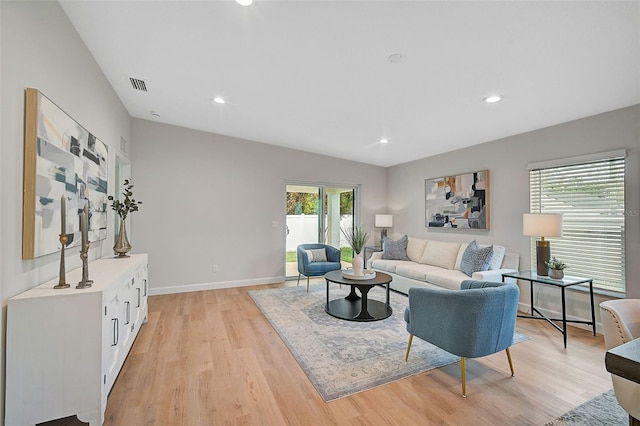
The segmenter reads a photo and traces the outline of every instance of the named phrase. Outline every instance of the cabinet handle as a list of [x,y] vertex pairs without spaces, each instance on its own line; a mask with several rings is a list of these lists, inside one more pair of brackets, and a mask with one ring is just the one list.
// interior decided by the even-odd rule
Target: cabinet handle
[[137,307],[140,307],[141,301],[141,289],[139,288],[137,288]]
[[125,301],[125,303],[127,306],[127,313],[125,325],[129,324],[130,322],[131,316],[130,301]]
[[114,318],[112,319],[114,326],[114,344],[113,342],[112,346],[117,346],[119,339],[119,330],[118,332],[119,327],[118,326],[119,320],[118,318]]
[[147,285],[148,287],[147,279],[142,280],[144,281],[144,291],[143,296],[147,296]]

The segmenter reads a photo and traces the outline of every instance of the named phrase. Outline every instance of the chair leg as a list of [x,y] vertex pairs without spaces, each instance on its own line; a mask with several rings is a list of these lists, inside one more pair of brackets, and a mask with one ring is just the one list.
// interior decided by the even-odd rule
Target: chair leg
[[309,286],[310,282],[309,284],[310,277],[308,276],[307,276],[307,294],[309,291]]
[[410,334],[407,347],[405,358],[405,361],[408,361],[408,358],[412,342],[413,336],[414,335]]
[[297,285],[298,287],[299,283],[300,280],[301,274],[298,275]]
[[514,375],[514,370],[511,356],[509,348],[506,348],[506,353],[507,355],[510,368],[512,378]]
[[461,371],[462,391],[462,395],[465,399],[466,397],[466,375],[465,358],[461,356],[460,366],[461,364]]

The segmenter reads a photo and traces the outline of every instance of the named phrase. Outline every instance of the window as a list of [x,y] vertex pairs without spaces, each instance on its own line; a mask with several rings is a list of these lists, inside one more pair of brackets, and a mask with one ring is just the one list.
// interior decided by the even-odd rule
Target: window
[[[607,153],[533,164],[529,164],[530,176],[530,212],[535,213],[563,213],[563,237],[549,238],[552,255],[565,262],[568,266],[567,274],[593,278],[595,288],[625,293],[625,208],[624,197],[625,151],[621,150]],[[535,252],[535,242],[532,241],[532,252]],[[535,255],[531,260],[535,264]]]

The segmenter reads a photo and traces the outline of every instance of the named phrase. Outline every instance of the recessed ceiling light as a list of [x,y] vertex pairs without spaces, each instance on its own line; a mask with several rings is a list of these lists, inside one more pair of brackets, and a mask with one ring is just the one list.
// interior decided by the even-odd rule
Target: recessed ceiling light
[[386,138],[381,138],[379,141],[380,143],[385,144],[389,143],[390,141]]
[[494,103],[499,102],[502,98],[502,96],[500,95],[491,95],[484,98],[483,99],[484,102],[489,103]]
[[236,2],[237,3],[243,6],[248,6],[252,4],[253,0],[235,0]]
[[226,102],[227,101],[223,98],[219,96],[217,96],[213,98],[213,100],[214,102],[220,104],[225,104]]

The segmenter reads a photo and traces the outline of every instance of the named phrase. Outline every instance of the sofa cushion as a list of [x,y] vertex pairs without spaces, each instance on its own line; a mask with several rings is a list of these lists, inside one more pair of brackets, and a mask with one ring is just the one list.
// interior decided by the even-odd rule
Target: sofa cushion
[[446,269],[453,269],[455,265],[456,260],[460,247],[459,243],[444,242],[431,240],[427,244],[422,257],[420,263],[436,266],[439,266]]
[[415,263],[416,262],[405,262],[405,263],[397,265],[395,273],[400,276],[416,280],[426,282],[426,276],[429,271],[437,270],[442,268],[434,266]]
[[397,265],[398,266],[409,262],[410,261],[376,259],[371,263],[371,268],[387,272],[395,273]]
[[419,263],[421,259],[424,252],[425,248],[428,243],[428,240],[416,238],[409,237],[407,247],[407,256],[411,261]]
[[475,272],[488,270],[491,264],[491,258],[493,254],[493,246],[484,247],[480,247],[476,240],[473,240],[467,247],[462,257],[460,270],[468,276],[471,277],[474,271]]
[[460,271],[454,270],[448,270],[439,268],[437,269],[433,269],[426,272],[426,276],[427,282],[431,283],[435,285],[449,289],[455,290],[459,290],[461,282],[470,278],[465,274]]
[[407,235],[405,235],[397,240],[393,240],[389,238],[385,237],[383,241],[383,251],[382,258],[386,260],[401,260],[408,261],[409,259],[407,256],[407,247],[408,239]]
[[315,249],[305,250],[307,254],[310,263],[317,262],[325,262],[327,261],[326,252],[325,248],[321,248],[319,249]]

